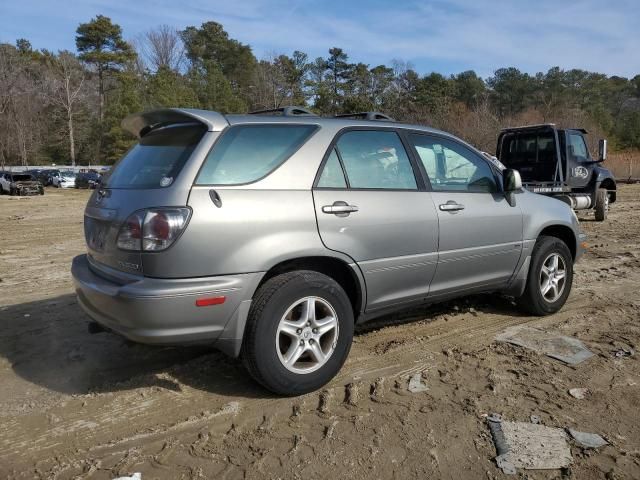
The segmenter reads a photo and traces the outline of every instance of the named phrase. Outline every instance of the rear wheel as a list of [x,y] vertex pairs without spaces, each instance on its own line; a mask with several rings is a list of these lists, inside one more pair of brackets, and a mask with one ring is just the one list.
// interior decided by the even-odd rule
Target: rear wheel
[[318,272],[301,270],[279,275],[268,280],[259,290],[253,300],[243,340],[242,355],[243,361],[250,374],[267,389],[282,395],[297,395],[316,390],[328,382],[338,373],[349,353],[353,336],[354,322],[352,308],[348,297],[339,284],[331,278]]
[[607,217],[609,206],[609,195],[607,189],[599,188],[596,193],[595,212],[595,219],[598,221],[604,221]]
[[569,295],[572,286],[573,272],[573,259],[568,247],[563,241],[555,237],[543,236],[538,238],[533,250],[525,291],[518,301],[519,306],[528,313],[540,316],[552,314],[561,309]]

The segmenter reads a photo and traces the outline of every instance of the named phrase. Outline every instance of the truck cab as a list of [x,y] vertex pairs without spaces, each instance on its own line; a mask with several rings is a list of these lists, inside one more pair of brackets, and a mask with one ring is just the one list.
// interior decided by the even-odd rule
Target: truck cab
[[610,204],[616,201],[616,184],[612,173],[600,165],[606,158],[606,140],[599,140],[599,159],[593,159],[590,153],[584,136],[588,133],[583,129],[561,129],[552,124],[542,124],[503,129],[498,138],[496,156],[506,167],[518,170],[522,178],[523,186],[533,192],[553,196],[567,203],[575,210],[594,209],[596,220],[602,221],[606,218]]

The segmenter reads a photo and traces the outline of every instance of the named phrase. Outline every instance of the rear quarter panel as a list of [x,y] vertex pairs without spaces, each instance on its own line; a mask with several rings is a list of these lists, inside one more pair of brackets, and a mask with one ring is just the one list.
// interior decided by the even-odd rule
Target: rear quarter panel
[[[327,252],[320,239],[317,228],[312,194],[310,190],[266,190],[193,186],[188,203],[193,211],[189,224],[178,242],[166,251],[159,254],[147,253],[142,255],[145,275],[173,278],[220,275],[266,271],[281,261],[302,256],[326,256]],[[216,191],[222,203],[222,207],[216,207],[210,197],[209,192],[212,188]]]

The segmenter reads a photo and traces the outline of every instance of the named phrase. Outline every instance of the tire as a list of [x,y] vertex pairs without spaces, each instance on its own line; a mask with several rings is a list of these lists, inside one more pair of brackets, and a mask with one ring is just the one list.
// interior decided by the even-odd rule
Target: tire
[[16,193],[15,189],[10,188],[10,190],[9,195],[11,196],[15,196],[16,194]]
[[608,191],[603,188],[599,188],[596,193],[595,210],[595,217],[596,221],[604,221],[607,217],[609,205],[609,198]]
[[[275,276],[262,285],[254,297],[248,317],[241,353],[244,365],[253,378],[267,389],[277,394],[290,396],[304,394],[318,389],[327,383],[339,372],[349,353],[353,337],[354,321],[352,307],[348,297],[340,285],[330,277],[313,271],[301,270]],[[304,313],[310,301],[314,302],[313,312],[323,315],[319,320],[335,319],[335,329],[319,334],[313,323],[307,328]],[[285,366],[285,359],[289,352],[297,353],[299,344],[303,352],[299,361],[291,363],[290,367]],[[313,346],[327,353],[327,358],[322,364],[312,352]],[[287,333],[280,330],[290,312],[289,325],[297,325],[292,332]],[[297,326],[305,327],[296,330]],[[301,369],[309,369],[304,373]]]
[[[571,291],[573,276],[573,258],[567,245],[561,240],[556,237],[542,236],[537,240],[532,253],[531,261],[524,293],[517,300],[521,309],[527,313],[538,316],[550,315],[560,310],[565,303]],[[553,291],[553,287],[543,295],[543,287],[548,286],[545,282],[549,277],[547,273],[542,273],[543,266],[547,267],[553,255],[562,260],[564,267],[564,279],[557,281],[556,292]],[[558,268],[554,276],[563,268],[558,260]],[[559,293],[556,298],[554,293]]]

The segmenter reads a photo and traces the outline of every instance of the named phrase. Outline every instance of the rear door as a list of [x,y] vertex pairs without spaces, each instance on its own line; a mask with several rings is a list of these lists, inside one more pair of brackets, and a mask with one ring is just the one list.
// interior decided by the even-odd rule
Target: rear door
[[495,173],[487,161],[467,147],[451,139],[433,135],[415,133],[408,136],[430,180],[433,201],[436,207],[439,221],[439,252],[437,269],[431,285],[430,296],[436,297],[474,288],[483,289],[489,286],[498,286],[506,283],[512,275],[521,254],[523,229],[521,210],[519,206],[511,207],[501,191]]
[[315,183],[313,194],[319,231],[323,242],[327,248],[347,254],[357,263],[363,272],[367,289],[367,310],[373,310],[408,301],[425,299],[437,262],[437,241],[438,235],[437,214],[430,194],[426,189],[415,164],[411,161],[399,134],[393,129],[347,129],[340,132],[326,155]]

